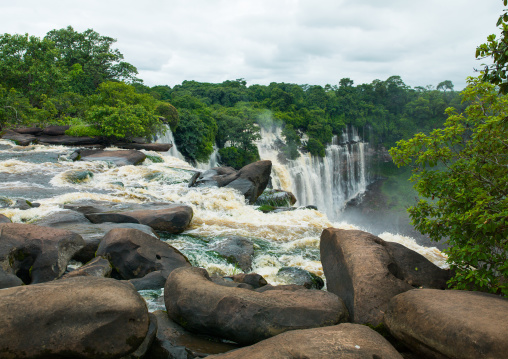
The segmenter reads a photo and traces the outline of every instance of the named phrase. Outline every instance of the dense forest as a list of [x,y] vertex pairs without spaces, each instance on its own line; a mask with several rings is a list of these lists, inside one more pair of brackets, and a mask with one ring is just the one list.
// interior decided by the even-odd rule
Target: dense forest
[[349,124],[359,127],[370,142],[390,148],[400,139],[407,139],[419,132],[427,133],[443,124],[446,118],[445,109],[450,106],[461,109],[460,97],[449,80],[433,86],[411,88],[398,76],[392,76],[385,80],[375,80],[369,84],[355,85],[350,78],[340,79],[336,85],[303,85],[284,83],[272,83],[268,86],[255,84],[249,85],[243,79],[229,80],[219,84],[186,81],[172,88],[166,85],[147,87],[137,76],[137,68],[123,60],[123,55],[112,47],[116,40],[89,29],[81,33],[70,27],[50,31],[44,38],[15,34],[0,35],[0,123],[2,127],[29,126],[45,126],[50,124],[71,125],[68,134],[76,136],[101,136],[106,139],[143,137],[150,139],[164,131],[164,123],[169,124],[174,133],[176,144],[188,160],[206,162],[215,144],[218,148],[223,164],[238,168],[259,158],[255,142],[259,138],[260,126],[278,125],[282,128],[283,142],[280,149],[289,160],[299,156],[298,149],[323,157],[326,145]]

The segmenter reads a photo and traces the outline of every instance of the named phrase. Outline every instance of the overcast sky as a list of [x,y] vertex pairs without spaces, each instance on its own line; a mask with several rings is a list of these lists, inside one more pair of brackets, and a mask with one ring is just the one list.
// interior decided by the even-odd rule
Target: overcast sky
[[436,85],[443,80],[452,80],[456,90],[464,88],[466,76],[475,75],[474,69],[482,64],[474,58],[476,46],[484,42],[489,34],[498,33],[495,24],[503,9],[502,0],[208,0],[99,0],[74,1],[68,0],[0,0],[0,33],[27,33],[41,37],[51,30],[72,26],[80,32],[92,28],[101,34],[117,38],[116,46],[124,55],[126,61],[136,66],[140,76],[148,86],[163,84],[173,86],[187,80],[214,82],[244,78],[248,84],[268,84],[272,82],[285,82],[302,84],[336,85],[341,78],[350,77],[356,84],[369,83],[375,79],[385,80],[392,75],[399,75],[408,86]]

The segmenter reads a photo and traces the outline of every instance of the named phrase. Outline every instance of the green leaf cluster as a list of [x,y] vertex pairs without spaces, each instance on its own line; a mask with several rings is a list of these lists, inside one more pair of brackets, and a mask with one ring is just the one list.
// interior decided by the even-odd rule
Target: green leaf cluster
[[463,100],[471,103],[462,114],[452,107],[446,110],[448,116],[444,128],[435,130],[427,135],[420,133],[409,140],[400,142],[390,152],[395,163],[400,166],[411,166],[413,170],[412,180],[421,198],[417,204],[408,210],[416,229],[437,241],[446,238],[450,247],[446,251],[451,268],[456,274],[449,284],[454,288],[481,290],[508,296],[508,108],[508,95],[499,95],[492,84],[482,82],[477,78],[470,78],[466,89],[462,92]]

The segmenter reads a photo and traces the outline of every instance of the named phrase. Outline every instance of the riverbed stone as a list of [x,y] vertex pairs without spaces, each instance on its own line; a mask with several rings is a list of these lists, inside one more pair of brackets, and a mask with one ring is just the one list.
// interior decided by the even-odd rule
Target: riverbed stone
[[20,133],[10,130],[3,130],[1,133],[1,138],[4,139],[14,141],[17,145],[22,146],[27,146],[32,142],[36,140],[36,137],[30,134],[26,134]]
[[264,160],[255,162],[243,167],[238,172],[230,167],[216,167],[206,171],[194,175],[189,182],[189,187],[197,186],[198,187],[214,187],[212,186],[233,188],[241,192],[245,197],[249,204],[254,204],[259,196],[262,194],[269,182],[272,164],[270,160]]
[[[324,274],[327,280],[327,287],[329,291],[338,295],[344,300],[354,323],[378,325],[382,322],[382,318],[390,299],[396,295],[422,285],[430,287],[434,284],[442,285],[441,277],[434,281],[434,274],[441,275],[441,270],[420,255],[409,249],[385,242],[378,237],[364,231],[329,228],[324,230],[321,236],[320,248]],[[410,262],[405,260],[405,257],[417,260],[414,267]]]
[[142,163],[145,160],[146,156],[145,154],[139,151],[135,150],[118,150],[114,151],[98,150],[81,150],[80,153],[82,161],[103,161],[110,162],[116,165],[116,166],[135,165]]
[[366,326],[356,324],[344,323],[338,325],[319,328],[296,330],[283,333],[250,346],[223,354],[209,356],[210,359],[286,359],[290,358],[323,359],[335,358],[348,359],[399,359],[403,358],[389,342],[378,333]]
[[139,150],[143,150],[159,152],[166,152],[173,147],[173,144],[153,143],[116,143],[115,145],[120,148],[126,149]]
[[65,135],[52,136],[48,135],[43,135],[36,138],[38,143],[45,145],[53,145],[74,146],[78,146],[101,145],[101,139],[97,137],[90,137],[86,136],[80,137],[76,137]]
[[225,258],[231,263],[236,264],[242,271],[247,272],[251,269],[252,264],[252,260],[254,253],[254,249],[253,242],[246,238],[239,236],[232,236],[223,240],[211,247],[211,250],[215,251]]
[[221,342],[218,338],[201,335],[197,335],[188,331],[170,319],[165,311],[154,311],[153,315],[157,318],[157,335],[147,355],[148,358],[153,359],[181,358],[186,359],[190,358],[203,357],[212,354],[224,353],[238,348],[237,344]]
[[166,208],[158,209],[152,209],[129,211],[114,213],[91,213],[84,215],[93,223],[102,223],[106,222],[121,223],[139,223],[149,226],[155,230],[177,234],[182,232],[187,228],[191,221],[193,216],[193,211],[190,206],[180,205],[167,205]]
[[347,310],[341,299],[332,293],[314,290],[284,291],[273,290],[261,293],[246,289],[221,286],[212,282],[206,270],[201,268],[176,268],[169,276],[165,286],[164,294],[165,304],[170,318],[188,330],[198,333],[218,336],[242,344],[251,344],[289,330],[310,328],[337,324],[348,320]]
[[293,284],[303,286],[309,289],[322,289],[324,286],[324,281],[318,276],[302,268],[296,267],[281,267],[276,276],[278,278],[289,284]]
[[[108,232],[101,241],[97,250],[97,256],[104,256],[110,261],[113,267],[120,275],[124,279],[142,278],[150,274],[150,278],[157,286],[149,288],[138,288],[141,289],[160,289],[165,280],[174,269],[181,267],[189,267],[190,263],[184,255],[176,249],[168,244],[157,239],[141,231],[134,229],[117,228]],[[158,281],[155,277],[159,277]]]
[[491,294],[458,290],[415,289],[392,297],[384,317],[384,321],[391,333],[421,357],[436,358],[462,358],[466,359],[487,358],[504,358],[508,352],[508,300]]
[[71,127],[68,125],[61,125],[63,126],[55,125],[45,127],[42,131],[43,136],[44,135],[53,136],[60,136],[65,135],[65,132]]
[[53,280],[60,277],[65,271],[69,261],[85,244],[83,239],[80,235],[70,231],[47,227],[26,224],[14,223],[7,223],[5,224],[0,224],[0,265],[7,273],[16,275],[22,279],[26,284],[35,284]]
[[108,277],[111,275],[112,269],[111,265],[108,260],[100,256],[98,256],[82,266],[77,269],[66,274],[61,278],[63,279],[80,276],[106,277]]
[[2,214],[0,214],[0,224],[3,223],[12,223],[12,221],[6,216]]
[[11,273],[9,273],[0,268],[0,289],[14,287],[23,285],[23,281],[15,275]]
[[149,323],[147,307],[142,297],[131,286],[112,279],[89,277],[78,277],[34,285],[11,288],[0,290],[0,357],[7,359],[18,358],[118,358],[133,352],[140,346],[147,334]]

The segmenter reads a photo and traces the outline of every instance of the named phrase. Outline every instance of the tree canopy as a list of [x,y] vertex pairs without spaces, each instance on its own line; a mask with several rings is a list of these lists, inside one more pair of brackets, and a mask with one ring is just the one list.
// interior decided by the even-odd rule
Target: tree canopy
[[508,131],[508,95],[499,96],[493,85],[470,77],[468,87],[462,92],[463,100],[472,102],[462,114],[451,108],[447,109],[447,118],[444,128],[435,130],[427,135],[420,133],[410,140],[398,142],[398,146],[390,151],[396,164],[412,166],[413,172],[412,180],[422,199],[408,211],[416,229],[437,241],[446,238],[450,247],[445,251],[455,276],[450,283],[455,288],[481,290],[508,296]]

